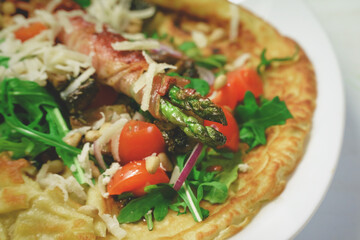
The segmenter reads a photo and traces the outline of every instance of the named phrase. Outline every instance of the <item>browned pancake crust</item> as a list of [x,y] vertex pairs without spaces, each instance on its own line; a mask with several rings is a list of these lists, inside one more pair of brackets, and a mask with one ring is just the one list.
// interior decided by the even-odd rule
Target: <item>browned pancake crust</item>
[[[276,96],[285,101],[294,118],[287,121],[286,125],[270,127],[267,131],[268,144],[257,148],[245,156],[244,161],[252,168],[246,173],[240,173],[238,179],[231,187],[229,199],[223,204],[213,205],[203,202],[202,206],[210,211],[210,216],[201,223],[196,223],[190,214],[178,216],[172,210],[163,222],[155,222],[155,231],[149,232],[144,222],[124,225],[128,233],[127,239],[223,239],[231,236],[245,227],[259,210],[263,204],[273,199],[282,192],[290,175],[303,155],[305,145],[311,126],[312,118],[316,103],[316,84],[314,70],[309,60],[301,48],[296,61],[268,68],[262,77],[264,81],[264,97],[270,99]],[[213,43],[205,50],[204,54],[215,52],[226,55],[230,61],[243,53],[250,53],[252,57],[248,65],[253,67],[258,64],[261,51],[267,48],[267,58],[291,56],[296,50],[296,43],[292,40],[283,36],[267,23],[239,6],[240,18],[239,35],[237,41],[230,43],[227,39]],[[179,44],[184,41],[191,40],[191,35],[186,29],[187,24],[196,28],[195,22],[204,22],[210,24],[211,28],[221,27],[228,33],[229,17],[229,2],[218,0],[181,0],[177,1],[159,0],[151,0],[163,7],[164,16],[158,17],[157,24],[157,31],[174,36],[175,43]],[[170,9],[177,12],[168,11]]]

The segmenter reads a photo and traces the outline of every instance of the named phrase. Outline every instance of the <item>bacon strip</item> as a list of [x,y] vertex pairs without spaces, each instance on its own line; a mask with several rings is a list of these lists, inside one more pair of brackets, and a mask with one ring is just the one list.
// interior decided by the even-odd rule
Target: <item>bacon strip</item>
[[[59,41],[71,49],[87,55],[92,55],[92,64],[96,71],[98,81],[115,89],[116,91],[121,92],[133,98],[136,102],[140,104],[143,96],[143,89],[136,93],[132,92],[132,86],[138,79],[148,68],[148,64],[140,51],[117,51],[112,48],[111,43],[120,42],[126,40],[121,35],[109,32],[105,26],[101,33],[96,33],[94,24],[86,21],[80,16],[69,19],[74,29],[69,34],[63,30],[58,37]],[[159,113],[160,103],[160,97],[165,95],[171,85],[175,84],[182,87],[189,83],[187,80],[159,74],[154,79],[151,96],[149,111],[154,117],[161,119],[161,114]]]

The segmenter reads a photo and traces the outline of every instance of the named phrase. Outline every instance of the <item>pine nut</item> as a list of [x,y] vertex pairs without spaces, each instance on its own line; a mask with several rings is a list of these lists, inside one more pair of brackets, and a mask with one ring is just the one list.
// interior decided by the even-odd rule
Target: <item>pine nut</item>
[[205,33],[209,33],[211,29],[209,25],[205,23],[201,22],[200,22],[196,25],[196,29],[200,31]]
[[64,169],[64,166],[62,161],[60,160],[55,160],[53,161],[48,161],[47,163],[49,167],[48,170],[49,172],[59,174],[57,173],[61,173]]
[[94,178],[98,178],[100,176],[100,172],[98,168],[93,161],[90,161],[90,166],[92,173],[92,174]]
[[219,40],[220,40],[226,36],[226,34],[224,30],[220,28],[215,28],[217,29],[213,30],[214,31],[210,34],[209,39],[210,42],[215,42]]
[[9,2],[4,2],[2,5],[2,12],[6,15],[11,15],[15,13],[16,12],[16,8],[14,4],[15,3]]
[[215,90],[219,90],[221,88],[226,85],[227,79],[226,75],[222,74],[220,75],[215,79],[214,84],[213,86]]
[[154,174],[157,170],[160,165],[160,161],[159,157],[155,156],[150,156],[145,158],[146,162],[146,169],[150,174]]
[[93,142],[97,140],[101,135],[100,131],[95,130],[91,130],[87,132],[86,131],[85,138],[85,142]]
[[69,136],[67,136],[62,140],[69,145],[74,146],[74,147],[78,146],[79,143],[82,137],[82,134],[80,132],[76,132]]
[[162,153],[158,154],[158,156],[159,160],[160,158],[160,163],[161,167],[165,169],[165,170],[170,172],[171,171],[173,170],[173,165],[171,161],[170,161],[168,157],[165,153]]

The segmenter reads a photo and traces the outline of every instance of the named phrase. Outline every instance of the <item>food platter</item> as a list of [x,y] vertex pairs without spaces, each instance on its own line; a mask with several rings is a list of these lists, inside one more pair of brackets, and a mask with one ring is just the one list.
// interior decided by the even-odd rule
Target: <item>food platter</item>
[[[245,181],[243,185],[232,185],[241,189],[244,185],[246,188],[259,189],[259,191],[246,191],[244,187],[244,195],[238,195],[245,199],[245,194],[256,200],[254,205],[252,201],[250,205],[241,205],[240,199],[232,198],[231,194],[238,194],[237,190],[231,191],[226,205],[215,205],[211,210],[214,213],[205,224],[190,223],[198,226],[180,227],[176,230],[186,229],[185,232],[176,233],[178,238],[210,238],[210,237],[222,238],[226,236],[229,236],[244,228],[244,225],[252,220],[253,215],[257,212],[262,203],[273,199],[283,191],[284,192],[272,202],[268,204],[252,222],[248,228],[241,232],[234,239],[263,239],[266,237],[271,239],[287,239],[292,237],[299,232],[314,212],[314,210],[318,207],[330,183],[337,163],[343,131],[344,97],[342,92],[341,78],[336,61],[329,42],[320,27],[303,4],[301,2],[293,0],[287,3],[285,0],[271,1],[263,5],[260,0],[251,2],[241,1],[245,3],[245,6],[266,20],[282,33],[298,42],[299,46],[303,46],[314,66],[318,81],[318,90],[317,109],[313,121],[314,124],[310,136],[305,138],[310,129],[311,116],[315,105],[315,95],[316,95],[315,81],[314,81],[313,69],[307,58],[303,53],[302,48],[300,52],[304,57],[290,68],[296,71],[285,72],[289,77],[282,81],[282,75],[267,75],[271,77],[264,78],[264,82],[269,84],[264,95],[271,93],[272,86],[281,87],[276,89],[284,89],[284,93],[276,94],[280,96],[284,95],[285,101],[293,96],[291,91],[288,92],[289,86],[295,86],[296,97],[299,97],[296,102],[289,102],[289,106],[295,107],[293,112],[294,120],[284,127],[278,127],[281,128],[280,134],[290,133],[290,137],[281,138],[283,135],[276,135],[277,132],[273,131],[268,134],[270,140],[273,140],[273,143],[267,146],[277,146],[274,149],[270,147],[263,151],[259,148],[253,152],[255,154],[246,156],[250,156],[243,161],[254,170],[245,176],[238,175],[238,169],[233,167],[235,179],[240,181]],[[82,78],[79,77],[65,88],[59,95],[66,99],[70,93],[78,89],[84,78],[88,80],[88,85],[95,81],[89,77],[97,71],[98,80],[104,80],[103,83],[115,88],[118,91],[123,92],[133,98],[140,104],[141,110],[148,110],[153,116],[166,117],[173,124],[180,124],[186,131],[183,132],[190,134],[190,138],[196,136],[210,146],[217,147],[225,143],[226,139],[213,125],[208,128],[196,119],[193,119],[179,110],[176,106],[169,103],[169,101],[177,101],[176,104],[185,104],[185,100],[181,102],[178,98],[180,95],[170,95],[164,97],[159,90],[157,91],[153,86],[155,79],[161,84],[165,81],[165,87],[173,88],[172,92],[178,94],[182,89],[170,82],[179,84],[180,87],[189,82],[184,80],[183,85],[176,81],[178,76],[170,75],[159,75],[159,78],[154,77],[163,72],[165,68],[174,68],[174,66],[162,65],[161,70],[157,63],[145,52],[127,52],[132,49],[131,46],[134,42],[126,41],[122,37],[103,29],[101,24],[97,26],[103,34],[96,33],[97,25],[89,20],[88,23],[82,11],[74,12],[81,15],[70,18],[70,16],[64,16],[69,13],[59,11],[56,16],[65,21],[60,21],[69,24],[62,26],[66,30],[71,25],[74,29],[71,31],[61,31],[57,39],[71,49],[80,52],[77,54],[86,54],[91,56],[86,65],[89,68],[81,73]],[[92,171],[89,158],[87,156],[91,148],[93,151],[99,166],[106,170],[107,166],[102,155],[102,147],[105,146],[111,139],[115,147],[112,146],[111,154],[114,160],[127,162],[125,160],[127,156],[129,163],[125,163],[124,168],[120,168],[119,164],[117,164],[117,171],[113,173],[117,176],[123,176],[121,171],[129,172],[126,170],[126,164],[132,164],[131,161],[141,159],[143,168],[145,163],[151,162],[146,160],[149,154],[158,153],[159,155],[165,151],[165,147],[158,150],[151,150],[149,153],[143,153],[144,156],[130,158],[128,155],[120,156],[124,152],[120,152],[120,145],[125,146],[124,144],[117,144],[123,131],[121,130],[127,122],[132,123],[130,113],[119,115],[119,119],[109,125],[112,126],[96,139],[89,138],[83,146],[84,155],[81,150],[81,155],[79,149],[76,148],[83,135],[80,133],[79,141],[73,145],[75,149],[63,145],[63,136],[68,132],[67,126],[63,127],[65,120],[58,124],[58,117],[48,121],[49,127],[47,128],[51,135],[54,129],[59,130],[58,139],[52,141],[56,147],[62,146],[62,150],[57,154],[62,157],[62,150],[65,149],[73,154],[77,154],[72,160],[75,164],[68,162],[68,167],[71,171],[77,172],[80,183],[87,183],[92,186]],[[132,200],[132,196],[129,203],[121,211],[118,220],[114,216],[112,219],[118,225],[118,221],[124,225],[124,229],[118,229],[127,231],[129,235],[127,237],[137,239],[136,235],[129,234],[143,234],[145,229],[152,230],[152,225],[153,214],[155,219],[160,222],[168,212],[166,211],[163,212],[166,214],[159,216],[154,207],[162,205],[167,210],[172,199],[175,196],[171,194],[165,200],[162,192],[166,187],[170,192],[178,193],[175,190],[178,190],[177,186],[182,186],[192,167],[186,167],[188,163],[195,163],[197,157],[192,157],[192,153],[184,167],[184,160],[180,159],[177,161],[178,168],[185,168],[186,170],[179,174],[178,178],[183,180],[175,181],[175,189],[168,185],[154,186],[157,188],[143,198],[138,198],[139,200]],[[97,196],[99,196],[100,204],[97,203],[92,208],[99,211],[99,216],[104,221],[111,217],[110,214],[105,213],[105,208],[98,208],[98,206],[104,206],[102,196],[119,195],[131,191],[135,196],[137,192],[140,195],[145,193],[135,191],[139,189],[121,189],[112,191],[112,187],[124,186],[122,184],[112,184],[112,181],[119,183],[121,180],[106,171],[104,173],[110,182],[105,183],[102,174],[98,176],[100,189],[96,190]],[[126,54],[133,54],[134,59],[137,57],[139,58],[138,65],[129,66],[127,61],[119,62],[127,66],[119,70],[122,74],[116,74],[119,78],[116,79],[125,84],[111,85],[114,83],[112,75],[105,75],[113,71],[108,71],[114,64],[111,64],[111,61],[103,61],[104,53],[108,53],[108,50],[116,57],[125,57]],[[202,212],[204,212],[205,219],[208,212],[201,211],[200,205],[194,208],[195,199],[198,202],[205,196],[202,184],[197,187],[200,199],[188,194],[190,188],[186,187],[186,182],[183,191],[186,193],[185,199],[191,198],[191,201],[184,200],[186,205],[191,210],[196,221],[204,220]],[[28,32],[29,29],[37,26],[41,31],[35,34],[36,37],[38,34],[46,33],[47,27],[40,20],[40,24],[30,24],[27,28],[20,27],[15,32],[17,38],[24,42],[29,39],[19,33]],[[199,60],[199,64],[204,62],[202,54],[197,50],[196,43],[181,45],[184,52]],[[233,13],[229,27],[237,26],[232,24],[238,22],[240,13],[240,19],[242,14],[245,27],[247,21],[251,23],[258,20],[257,18],[250,18],[246,21],[248,12],[240,11],[238,14],[233,11],[234,8],[229,9]],[[156,199],[154,196],[162,197],[163,202],[157,205],[154,202],[136,214],[133,214],[134,209],[139,209],[136,204],[142,206],[148,198]],[[146,169],[143,172],[148,175],[160,171],[166,179],[160,182],[168,182],[168,177],[164,171],[168,169],[159,169],[160,157],[150,155],[157,159],[158,163],[157,167]],[[290,41],[295,49],[296,45],[292,40],[280,41],[280,38],[276,40],[277,48],[273,48],[276,53],[287,49],[286,46]],[[157,225],[157,233],[163,234],[164,237],[171,236],[174,237],[173,229],[168,234],[167,222]],[[11,126],[10,116],[16,115],[12,112],[13,106],[1,111],[8,125]],[[57,105],[52,101],[52,108],[44,108],[44,111],[49,112],[49,119],[59,113]],[[292,172],[304,152],[303,160],[300,162],[298,169],[290,178],[289,186],[283,191],[289,173]],[[147,226],[141,222],[139,223],[144,229],[135,231],[133,227],[137,225],[126,224],[136,222],[143,217],[147,219]],[[214,65],[219,66],[219,61],[224,62],[222,66],[225,64],[224,57],[220,57],[222,60],[219,60],[219,56],[214,49],[213,57],[217,57]],[[109,69],[107,64],[103,69],[101,66],[97,69],[91,63],[98,62],[110,63]],[[257,178],[252,182],[246,181],[253,178],[250,177],[259,175],[258,169],[261,170],[261,176],[265,176],[261,181],[254,181],[261,178]],[[114,229],[108,229],[111,233],[119,238],[125,237],[125,232],[113,232]],[[19,79],[4,79],[4,86],[11,81],[15,85],[21,82]],[[257,105],[254,94],[245,94],[245,99],[252,99],[253,105]],[[176,4],[164,1],[163,15],[167,15],[173,12],[167,12],[165,4],[176,6]],[[173,215],[177,220],[170,220],[172,224],[177,224],[177,221],[186,223],[181,217]],[[262,169],[263,161],[268,155],[271,163]],[[87,202],[85,191],[76,191],[76,193],[84,193],[80,197],[82,200]],[[51,21],[50,27],[53,23],[57,22],[51,14],[39,11],[41,13],[51,17],[50,18],[55,21]],[[203,114],[204,110],[194,108],[194,115]],[[156,25],[158,33],[164,33],[163,25]],[[214,194],[208,196],[217,197],[221,195],[221,197],[227,196],[224,190],[215,196]],[[308,78],[302,77],[300,69],[311,75]],[[210,201],[213,203],[223,203],[224,200],[217,198]],[[217,190],[222,189],[219,186],[228,188],[224,182],[216,185]],[[190,36],[201,43],[194,30]],[[90,46],[89,48],[79,43],[79,41],[72,41],[80,38],[81,40]],[[265,48],[261,54],[261,61],[268,61],[265,57]],[[234,176],[223,168],[222,172],[227,177]],[[200,230],[197,233],[196,228],[212,227],[212,230]],[[213,6],[209,3],[215,3],[207,0],[203,2],[203,6]],[[2,88],[5,97],[5,92],[8,96],[11,88]],[[286,109],[284,121],[292,115]],[[93,234],[100,234],[95,236],[106,237],[106,231],[102,233],[93,233]],[[22,122],[32,122],[32,120],[25,120],[23,119],[16,122],[21,125]],[[283,153],[284,158],[279,155],[271,155],[277,151]],[[181,19],[180,26],[186,27],[186,21]],[[195,148],[201,152],[202,144],[197,144]],[[90,51],[92,46],[100,46],[100,48],[94,48],[95,53]],[[277,113],[283,110],[268,110],[268,112]],[[206,116],[210,121],[217,113],[213,112],[211,117]],[[12,101],[2,98],[5,103],[12,104]],[[117,42],[112,44],[108,39],[114,38]],[[99,120],[93,123],[85,121],[87,124],[97,125]],[[267,40],[271,39],[271,35],[265,35],[264,39]],[[205,163],[202,166],[206,171],[210,171]],[[305,151],[302,150],[304,141],[307,143]],[[76,161],[89,163],[81,166]],[[130,165],[138,169],[141,164]],[[116,137],[112,129],[116,129],[122,132],[116,132]],[[159,130],[159,140],[164,140]],[[302,115],[307,109],[310,115]],[[51,124],[57,124],[63,128],[54,127]],[[285,166],[285,168],[273,168],[273,166]],[[46,182],[38,176],[35,178],[40,181]],[[274,61],[285,61],[286,59],[274,59]],[[106,117],[103,115],[104,120],[101,125],[105,125]],[[52,177],[58,173],[45,174]],[[236,97],[229,97],[230,100],[238,100]],[[178,117],[169,114],[175,111]],[[224,119],[214,119],[217,121],[226,122]],[[251,149],[256,142],[250,144],[247,142]],[[108,192],[105,191],[105,185],[108,183]],[[200,94],[196,100],[199,103],[201,99]],[[248,211],[251,213],[246,215],[239,215]],[[168,41],[172,42],[177,40],[175,37]],[[145,185],[149,183],[145,178],[143,178]],[[135,216],[134,219],[127,219],[128,216]],[[262,195],[261,190],[264,188],[266,193]],[[258,72],[260,71],[263,62],[258,67]],[[267,117],[273,121],[277,117]],[[188,126],[187,121],[184,121],[185,118],[192,124]],[[94,227],[89,226],[90,231],[94,231]],[[41,120],[43,111],[38,114]],[[183,90],[186,98],[190,96]],[[152,235],[154,240],[160,236]],[[47,172],[46,164],[44,164],[44,171]],[[242,46],[251,46],[246,42]],[[69,111],[76,112],[75,109],[71,109],[71,105]],[[108,227],[111,225],[108,221],[105,223]],[[70,80],[70,75],[67,75],[66,80]],[[104,45],[102,41],[106,41],[108,45]],[[184,219],[189,218],[190,215],[184,216]],[[267,79],[272,79],[271,85]],[[231,87],[227,84],[225,90]],[[258,84],[263,82],[259,78]],[[304,91],[297,91],[297,89],[304,89]],[[225,118],[224,113],[221,114],[222,118]],[[240,166],[237,161],[235,167]],[[200,180],[193,178],[200,184]],[[267,175],[270,170],[273,174]],[[140,190],[143,191],[143,186],[140,186]],[[122,77],[126,75],[125,82]],[[29,82],[23,82],[21,84],[28,84]],[[217,111],[221,110],[220,107],[216,108]],[[87,170],[89,174],[82,173]],[[160,141],[163,146],[165,141]],[[51,29],[55,35],[55,29]],[[41,38],[35,38],[31,40],[37,40]],[[121,53],[122,50],[129,53]],[[124,69],[128,69],[130,72],[126,72]],[[243,100],[247,104],[250,101]],[[121,137],[121,141],[127,138]],[[147,238],[147,235],[139,238]],[[93,142],[92,148],[89,143]],[[19,115],[30,115],[30,114],[19,114]],[[214,228],[217,232],[213,234]],[[237,126],[235,119],[234,126]],[[231,206],[225,209],[224,206]],[[29,87],[24,87],[24,89],[29,89]],[[298,107],[304,105],[305,108]],[[99,128],[94,126],[94,130]],[[256,162],[256,158],[261,160]],[[266,176],[271,176],[271,178],[266,178]],[[256,188],[251,183],[255,183]],[[230,54],[229,59],[233,58]],[[187,1],[181,1],[182,4]],[[295,58],[296,52],[292,58]],[[138,95],[132,95],[137,92]],[[22,101],[28,104],[28,101]],[[238,130],[232,132],[238,133]],[[182,173],[187,172],[185,176]],[[186,232],[191,235],[185,235]],[[212,176],[209,181],[213,180]],[[71,178],[76,182],[74,177]],[[227,2],[223,2],[227,6]],[[106,73],[103,77],[102,73]],[[240,219],[240,223],[236,221]],[[130,83],[135,80],[140,80]],[[256,153],[261,153],[259,156]],[[205,158],[210,161],[210,158]],[[119,69],[112,69],[116,71]],[[256,74],[254,69],[252,71]],[[287,99],[285,97],[291,96]],[[155,104],[150,105],[151,102]],[[23,108],[27,109],[25,105]],[[242,126],[245,127],[244,122]],[[22,128],[27,129],[26,126]],[[112,151],[118,149],[119,151]],[[248,74],[246,76],[252,76]],[[18,116],[14,116],[17,119]],[[261,165],[255,163],[261,163]]]
[[232,1],[241,4],[263,18],[277,28],[281,33],[294,39],[302,46],[312,62],[316,72],[318,88],[317,106],[313,120],[313,125],[304,156],[289,181],[285,189],[281,195],[262,208],[258,214],[247,227],[230,239],[290,239],[295,237],[304,227],[321,203],[333,178],[341,149],[344,129],[344,117],[345,113],[344,94],[341,75],[335,55],[329,40],[321,26],[306,6],[299,0],[279,0],[267,2],[259,0],[255,1]]

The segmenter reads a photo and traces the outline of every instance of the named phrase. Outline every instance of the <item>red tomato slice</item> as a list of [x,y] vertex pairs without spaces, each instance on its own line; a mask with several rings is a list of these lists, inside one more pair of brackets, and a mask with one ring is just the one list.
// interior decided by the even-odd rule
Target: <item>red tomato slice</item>
[[236,107],[237,103],[243,100],[246,92],[250,91],[256,96],[254,97],[259,97],[263,92],[263,85],[262,81],[260,77],[254,69],[240,68],[227,74],[227,82],[225,86],[220,89],[216,91],[216,96],[212,101],[216,104],[220,106],[227,106],[233,109]]
[[263,92],[263,85],[262,81],[260,77],[254,69],[252,69],[240,68],[227,74],[228,81],[233,82],[235,82],[236,89],[238,89],[238,92],[237,97],[238,101],[242,101],[244,98],[245,94],[247,91],[251,91],[255,96],[255,97],[259,97]]
[[119,156],[123,164],[134,160],[143,159],[148,156],[152,155],[153,153],[157,153],[165,152],[165,142],[161,133],[159,129],[153,124],[141,121],[131,120],[125,124],[120,136],[119,147]]
[[128,163],[118,170],[112,178],[107,186],[107,190],[110,195],[118,195],[125,192],[132,192],[136,196],[141,196],[145,194],[144,188],[149,185],[157,184],[162,183],[168,183],[169,179],[164,170],[159,167],[154,174],[150,174],[146,169],[146,160],[139,160]]
[[37,35],[42,32],[42,31],[47,29],[47,27],[43,24],[39,22],[33,22],[35,23],[30,23],[29,26],[19,28],[19,29],[14,32],[15,37],[23,42]]
[[222,107],[223,110],[228,124],[225,126],[219,123],[214,122],[206,120],[204,120],[204,125],[207,126],[211,126],[213,127],[225,135],[227,139],[225,144],[219,148],[225,148],[229,149],[234,152],[238,151],[239,147],[239,131],[237,123],[234,117],[233,116],[226,108]]

